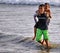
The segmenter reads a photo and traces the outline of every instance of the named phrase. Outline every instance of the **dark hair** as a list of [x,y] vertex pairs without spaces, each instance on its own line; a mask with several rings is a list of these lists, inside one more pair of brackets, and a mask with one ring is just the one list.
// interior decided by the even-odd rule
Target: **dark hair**
[[49,3],[45,3],[45,5],[51,5]]
[[39,7],[44,7],[44,4],[40,4]]

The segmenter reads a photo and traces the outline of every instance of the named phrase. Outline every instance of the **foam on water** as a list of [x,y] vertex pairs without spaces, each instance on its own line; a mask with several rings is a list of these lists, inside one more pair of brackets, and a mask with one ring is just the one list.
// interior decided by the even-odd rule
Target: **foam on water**
[[60,0],[45,0],[47,1],[43,0],[0,0],[0,3],[5,3],[9,4],[7,3],[14,4],[32,4],[30,5],[34,4],[38,4],[47,2],[51,4],[52,5],[60,5],[60,1],[59,3]]

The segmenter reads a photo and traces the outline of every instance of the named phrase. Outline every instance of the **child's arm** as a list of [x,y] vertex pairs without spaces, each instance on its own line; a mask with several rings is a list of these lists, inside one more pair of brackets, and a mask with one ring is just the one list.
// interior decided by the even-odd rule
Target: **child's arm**
[[34,15],[34,20],[36,24],[37,20],[36,18],[39,13],[38,10],[37,10]]
[[49,11],[49,17],[52,18],[51,13],[51,11]]
[[34,26],[34,38],[33,36],[32,40],[35,40],[36,36],[36,32],[37,30]]
[[37,15],[35,13],[34,18],[35,24],[37,22],[36,17]]

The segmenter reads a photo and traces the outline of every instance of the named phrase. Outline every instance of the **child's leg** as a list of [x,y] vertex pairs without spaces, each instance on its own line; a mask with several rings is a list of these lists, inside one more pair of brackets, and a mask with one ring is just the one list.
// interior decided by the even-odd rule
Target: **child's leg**
[[36,36],[36,32],[37,28],[35,26],[34,28],[34,36],[32,40],[34,40]]
[[49,39],[48,30],[43,30],[44,39],[46,44],[47,48],[49,47],[49,40],[48,42]]
[[45,42],[48,49],[49,45],[48,40],[45,40]]
[[47,20],[47,25],[49,25],[50,21],[50,19]]
[[43,38],[42,43],[44,45],[46,45],[45,40]]

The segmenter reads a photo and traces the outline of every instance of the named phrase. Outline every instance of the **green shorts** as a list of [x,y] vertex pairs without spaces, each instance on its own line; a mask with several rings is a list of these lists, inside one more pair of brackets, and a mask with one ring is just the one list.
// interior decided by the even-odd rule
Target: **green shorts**
[[48,38],[49,34],[48,36],[48,30],[45,30],[37,29],[36,34],[36,41],[41,41],[42,39],[42,34],[43,36],[44,41],[45,40],[49,40],[49,36]]

